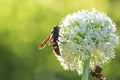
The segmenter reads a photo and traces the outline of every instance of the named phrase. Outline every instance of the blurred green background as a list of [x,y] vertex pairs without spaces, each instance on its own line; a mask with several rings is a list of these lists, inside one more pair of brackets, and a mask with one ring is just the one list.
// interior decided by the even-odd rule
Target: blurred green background
[[[108,14],[109,17],[113,19],[117,26],[117,33],[120,37],[120,26],[119,28],[120,22],[120,0],[0,0],[0,80],[81,80],[81,76],[79,76],[76,72],[68,71],[64,71],[59,62],[56,58],[52,50],[51,46],[46,46],[44,49],[40,50],[38,48],[39,45],[46,36],[48,36],[51,30],[54,25],[60,24],[61,21],[63,17],[69,13],[73,13],[74,12],[82,9],[86,9],[91,10],[92,8],[96,8],[97,10],[102,11]],[[106,75],[107,76],[107,80],[120,80],[120,54],[119,56],[120,50],[120,46],[119,44],[115,50],[116,54],[116,58],[111,61],[111,63],[106,64],[103,71]],[[90,80],[97,80],[97,79],[90,76]]]

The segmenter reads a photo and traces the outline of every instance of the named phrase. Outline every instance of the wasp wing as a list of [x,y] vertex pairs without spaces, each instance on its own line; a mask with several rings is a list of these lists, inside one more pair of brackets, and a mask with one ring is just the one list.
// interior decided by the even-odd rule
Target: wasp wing
[[100,79],[101,80],[106,80],[106,76],[100,73],[101,74],[96,74],[96,78]]
[[50,44],[53,40],[53,35],[52,33],[48,42],[47,41],[48,45],[50,45]]
[[52,40],[52,34],[50,35],[43,41],[39,47],[39,49],[44,48],[47,42],[52,42],[49,40]]

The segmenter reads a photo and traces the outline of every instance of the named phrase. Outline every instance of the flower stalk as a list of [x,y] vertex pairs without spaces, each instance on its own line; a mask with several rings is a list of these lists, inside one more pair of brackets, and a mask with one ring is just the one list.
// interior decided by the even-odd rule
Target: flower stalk
[[90,56],[88,56],[84,61],[83,73],[82,80],[88,80],[89,74],[89,70],[90,60]]

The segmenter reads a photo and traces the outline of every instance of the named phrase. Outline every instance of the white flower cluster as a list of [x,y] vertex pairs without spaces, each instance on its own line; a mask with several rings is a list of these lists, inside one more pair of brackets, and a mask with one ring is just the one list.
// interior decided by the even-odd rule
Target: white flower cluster
[[83,10],[76,13],[67,15],[63,21],[60,25],[61,29],[60,30],[60,36],[63,36],[58,38],[61,42],[65,42],[65,44],[59,44],[59,45],[61,52],[61,56],[57,56],[57,57],[61,64],[64,68],[66,70],[76,70],[80,76],[83,72],[83,66],[84,62],[83,62],[86,58],[86,57],[90,56],[91,57],[90,62],[90,69],[94,69],[96,66],[97,65],[101,66],[105,63],[110,61],[111,59],[115,57],[114,50],[115,47],[118,41],[118,38],[116,34],[115,33],[116,30],[115,25],[112,21],[106,14],[99,12],[94,9],[91,11]]

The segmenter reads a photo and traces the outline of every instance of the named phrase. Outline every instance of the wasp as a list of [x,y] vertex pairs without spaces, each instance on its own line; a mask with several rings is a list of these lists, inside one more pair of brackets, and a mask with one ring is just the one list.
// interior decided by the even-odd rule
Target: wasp
[[43,41],[39,47],[40,49],[45,47],[46,44],[52,42],[52,46],[55,53],[60,56],[60,52],[58,42],[61,42],[57,39],[61,36],[59,34],[60,28],[58,25],[52,28],[54,29],[52,30],[50,35]]
[[96,66],[95,71],[91,71],[90,74],[94,77],[98,78],[100,80],[106,80],[106,79],[105,75],[101,73],[102,69],[100,66]]

